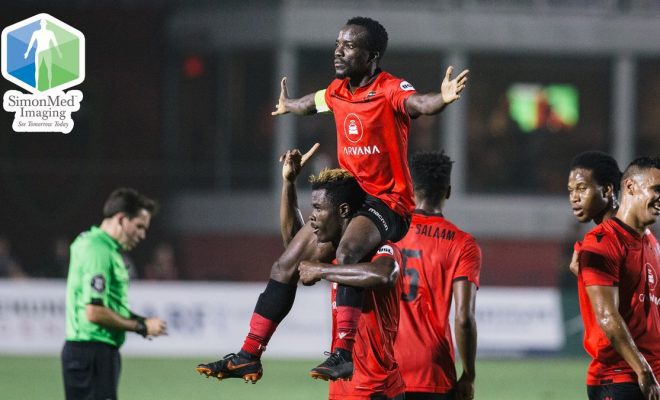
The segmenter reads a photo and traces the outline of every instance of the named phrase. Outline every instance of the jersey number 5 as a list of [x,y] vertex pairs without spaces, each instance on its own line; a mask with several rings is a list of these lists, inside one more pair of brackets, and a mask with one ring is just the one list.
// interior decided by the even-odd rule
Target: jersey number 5
[[402,249],[402,258],[404,274],[408,283],[402,294],[402,300],[409,302],[414,301],[418,294],[419,272],[418,270],[408,265],[408,259],[421,259],[421,250]]

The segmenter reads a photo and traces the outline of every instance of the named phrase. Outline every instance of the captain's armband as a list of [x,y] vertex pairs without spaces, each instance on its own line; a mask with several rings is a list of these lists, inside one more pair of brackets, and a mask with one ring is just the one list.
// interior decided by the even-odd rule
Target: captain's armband
[[324,89],[316,92],[314,98],[315,106],[317,114],[318,113],[326,113],[331,112],[325,100],[325,97],[326,89]]

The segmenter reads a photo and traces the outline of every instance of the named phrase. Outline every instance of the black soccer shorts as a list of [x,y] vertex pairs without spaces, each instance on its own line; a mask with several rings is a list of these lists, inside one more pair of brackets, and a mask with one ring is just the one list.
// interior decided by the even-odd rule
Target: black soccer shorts
[[377,227],[380,233],[382,242],[389,241],[396,242],[402,239],[408,232],[411,220],[410,216],[404,217],[391,210],[386,204],[379,199],[371,195],[367,195],[364,202],[359,210],[357,211],[357,215],[363,215],[369,218]]
[[587,386],[587,392],[589,400],[643,400],[644,397],[637,383],[613,383],[611,384]]

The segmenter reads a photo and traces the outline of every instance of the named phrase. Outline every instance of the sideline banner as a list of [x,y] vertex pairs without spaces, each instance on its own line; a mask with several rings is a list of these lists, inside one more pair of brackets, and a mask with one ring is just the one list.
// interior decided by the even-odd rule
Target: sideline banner
[[[258,297],[265,287],[265,283],[248,283],[150,282],[134,281],[129,288],[129,299],[133,310],[144,315],[155,315],[167,320],[169,335],[149,341],[129,332],[121,353],[126,355],[219,357],[239,350],[248,331],[248,324]],[[501,354],[537,351],[551,352],[560,350],[564,342],[559,291],[553,288],[486,288],[479,289],[477,297],[477,314],[479,354]],[[65,282],[61,280],[39,280],[17,281],[0,280],[0,354],[58,354],[64,341],[65,321]],[[265,357],[303,357],[318,358],[330,345],[330,323],[329,284],[318,284],[312,287],[299,286],[293,309],[277,330],[268,347]]]

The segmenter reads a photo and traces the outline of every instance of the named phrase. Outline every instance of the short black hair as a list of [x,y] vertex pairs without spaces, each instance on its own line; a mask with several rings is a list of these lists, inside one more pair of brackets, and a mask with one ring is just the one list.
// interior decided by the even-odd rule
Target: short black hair
[[135,218],[142,209],[148,211],[151,215],[155,215],[159,209],[159,205],[156,201],[141,194],[136,190],[131,188],[118,188],[112,192],[106,201],[103,208],[103,218],[110,218],[120,212],[124,212],[130,219]]
[[620,190],[620,183],[622,175],[617,162],[612,156],[600,151],[586,151],[575,156],[571,162],[570,167],[570,171],[580,168],[586,169],[592,171],[593,178],[601,186],[612,184],[615,195],[618,195]]
[[387,47],[388,41],[388,34],[384,27],[377,21],[367,17],[358,16],[349,19],[346,23],[346,25],[355,25],[363,27],[366,29],[368,34],[367,44],[369,51],[377,51],[379,54],[379,59],[382,59]]
[[343,203],[348,203],[353,215],[364,202],[366,195],[353,176],[348,171],[341,169],[330,169],[326,168],[321,171],[318,176],[310,176],[309,180],[313,190],[326,190],[326,194],[329,198],[333,205],[337,206]]
[[431,202],[435,204],[442,200],[446,195],[450,185],[450,179],[453,163],[453,161],[442,151],[424,152],[418,152],[413,155],[410,168],[415,192]]
[[630,163],[626,169],[623,174],[622,180],[626,179],[633,175],[635,175],[647,170],[654,169],[660,169],[660,157],[650,157],[644,156],[637,158]]

